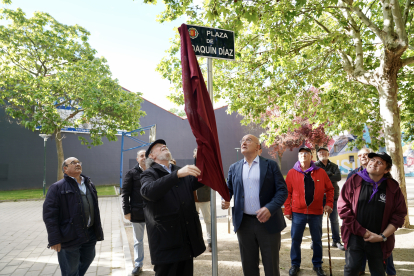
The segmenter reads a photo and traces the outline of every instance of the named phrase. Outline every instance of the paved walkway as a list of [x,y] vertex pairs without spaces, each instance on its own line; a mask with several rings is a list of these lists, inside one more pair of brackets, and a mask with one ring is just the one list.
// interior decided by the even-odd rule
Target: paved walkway
[[[47,232],[42,217],[42,211],[43,201],[22,201],[20,202],[6,202],[0,203],[0,275],[36,276],[39,275],[44,276],[61,275],[58,263],[56,252],[47,248]],[[125,231],[121,226],[119,201],[118,197],[108,197],[104,198],[99,198],[99,204],[104,234],[104,241],[96,243],[96,256],[86,275],[89,276],[96,275],[100,276],[115,275],[125,275],[125,261],[123,244],[122,239],[122,230]]]

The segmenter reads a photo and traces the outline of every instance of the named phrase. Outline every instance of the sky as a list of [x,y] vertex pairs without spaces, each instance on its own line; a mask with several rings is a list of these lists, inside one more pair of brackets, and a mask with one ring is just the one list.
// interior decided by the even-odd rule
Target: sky
[[170,82],[163,79],[155,69],[160,60],[166,55],[165,51],[169,48],[169,39],[175,37],[174,27],[178,27],[186,21],[184,17],[171,22],[161,24],[155,19],[164,9],[164,4],[159,0],[157,5],[144,4],[142,0],[17,0],[13,0],[11,5],[0,4],[0,7],[5,7],[15,9],[19,7],[25,12],[27,17],[32,17],[34,11],[40,11],[48,13],[61,23],[68,25],[78,24],[90,32],[89,42],[93,48],[98,51],[98,56],[106,57],[114,78],[118,79],[121,86],[131,91],[143,93],[144,98],[166,109],[177,107],[165,97],[170,94]]

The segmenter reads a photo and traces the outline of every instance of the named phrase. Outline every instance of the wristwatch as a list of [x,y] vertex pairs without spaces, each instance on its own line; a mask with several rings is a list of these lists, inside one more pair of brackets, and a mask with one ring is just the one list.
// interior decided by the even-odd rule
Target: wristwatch
[[387,240],[387,236],[386,238],[382,233],[380,234],[382,237],[384,242],[388,241]]

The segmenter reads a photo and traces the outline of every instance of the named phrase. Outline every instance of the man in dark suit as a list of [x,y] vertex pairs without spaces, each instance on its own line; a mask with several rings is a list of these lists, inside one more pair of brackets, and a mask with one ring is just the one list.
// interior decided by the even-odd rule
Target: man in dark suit
[[[276,162],[258,156],[258,152],[260,147],[259,139],[253,135],[248,134],[240,141],[241,145],[241,152],[244,156],[244,159],[232,164],[229,169],[227,183],[231,197],[234,195],[233,220],[234,230],[237,234],[239,245],[244,275],[251,276],[256,276],[260,275],[259,268],[259,247],[266,276],[280,276],[279,265],[279,253],[281,242],[281,232],[286,226],[281,208],[288,195],[286,184],[282,175]],[[229,209],[230,203],[222,200],[222,209]]]

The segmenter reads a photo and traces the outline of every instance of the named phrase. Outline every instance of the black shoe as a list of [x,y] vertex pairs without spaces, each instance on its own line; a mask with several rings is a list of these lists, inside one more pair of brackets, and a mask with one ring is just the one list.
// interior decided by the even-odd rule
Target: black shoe
[[131,274],[134,275],[139,275],[142,271],[142,267],[135,267],[132,272]]
[[289,272],[289,276],[296,276],[298,273],[300,269],[300,268],[294,265],[290,268]]
[[313,267],[313,269],[317,274],[319,276],[326,276],[326,274],[322,268],[323,267]]
[[343,245],[339,242],[333,242],[332,245],[332,247],[335,247],[343,251],[345,251],[345,249]]

